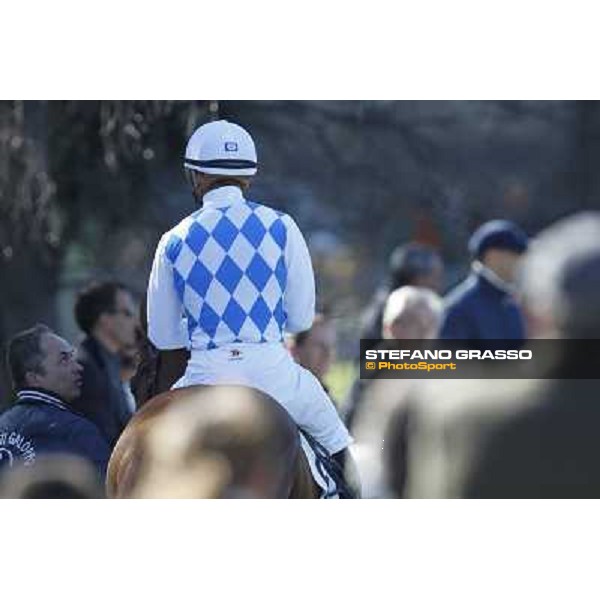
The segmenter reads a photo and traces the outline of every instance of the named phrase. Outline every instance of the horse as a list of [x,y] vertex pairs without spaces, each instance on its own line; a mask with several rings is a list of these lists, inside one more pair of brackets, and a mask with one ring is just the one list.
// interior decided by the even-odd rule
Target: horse
[[[132,384],[137,401],[141,407],[132,418],[122,433],[112,453],[107,470],[106,493],[109,498],[125,498],[132,497],[141,474],[146,452],[145,440],[152,429],[173,405],[201,395],[203,386],[196,386],[171,390],[171,385],[181,377],[186,367],[188,354],[185,350],[165,351],[157,351],[146,338],[141,346],[140,367]],[[286,448],[286,456],[290,457],[286,479],[282,496],[293,499],[315,499],[320,497],[320,491],[312,476],[305,453],[301,450],[299,436],[295,436],[290,443],[296,446]],[[280,419],[287,419],[293,428],[297,429],[287,412],[273,399],[263,394],[267,404],[271,403],[270,410]],[[202,398],[198,398],[198,406],[201,411]]]

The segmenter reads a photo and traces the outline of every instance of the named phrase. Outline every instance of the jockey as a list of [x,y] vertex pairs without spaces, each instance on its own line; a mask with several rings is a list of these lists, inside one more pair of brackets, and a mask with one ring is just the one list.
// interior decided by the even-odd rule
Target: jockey
[[184,164],[198,209],[161,237],[156,250],[147,293],[148,336],[154,345],[161,350],[190,349],[190,358],[184,375],[172,388],[202,384],[238,384],[256,388],[270,395],[286,409],[297,424],[315,439],[332,455],[342,452],[352,441],[333,404],[316,378],[293,360],[283,343],[284,332],[297,333],[310,328],[314,317],[315,285],[311,259],[302,233],[289,215],[245,199],[244,194],[257,170],[256,149],[251,137],[241,126],[222,120],[203,125],[194,132],[187,145]]

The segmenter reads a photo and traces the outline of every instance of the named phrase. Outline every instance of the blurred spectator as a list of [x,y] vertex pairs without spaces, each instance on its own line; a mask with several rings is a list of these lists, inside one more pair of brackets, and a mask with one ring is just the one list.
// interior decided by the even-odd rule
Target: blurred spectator
[[80,360],[84,367],[81,395],[74,405],[76,409],[96,424],[112,448],[132,414],[121,380],[121,361],[120,354],[135,344],[136,327],[138,323],[136,307],[131,293],[123,284],[112,281],[91,284],[79,293],[75,306],[75,315],[77,323],[86,336],[80,347]]
[[[392,380],[378,380],[374,370],[372,379],[357,378],[352,387],[345,405],[347,423],[351,428],[356,441],[353,451],[362,486],[362,496],[368,498],[376,498],[388,496],[389,492],[383,467],[383,457],[390,443],[389,424],[392,418],[397,419],[396,415],[404,412],[405,398],[416,382],[410,379]],[[436,293],[428,289],[405,286],[391,293],[383,311],[382,338],[387,339],[435,339],[439,330],[442,307],[441,299]],[[400,476],[405,477],[404,471]]]
[[142,445],[139,483],[133,493],[135,497],[158,498],[286,498],[290,493],[299,446],[297,429],[284,408],[268,396],[250,388],[235,386],[210,386],[202,388],[188,388],[193,395],[174,404],[149,428]]
[[310,329],[296,334],[291,338],[290,351],[296,362],[314,374],[326,390],[324,379],[335,359],[336,331],[333,322],[322,313],[317,313]]
[[[582,360],[594,365],[599,357],[581,353],[576,358],[564,351],[566,344],[550,339],[545,342],[559,356],[547,371],[549,379],[443,382],[444,386],[436,385],[414,403],[414,413],[411,417],[408,490],[411,497],[560,498],[598,498],[600,494],[600,438],[597,425],[600,420],[600,386],[597,379],[567,379]],[[600,338],[600,213],[585,213],[561,220],[541,234],[526,257],[522,274],[525,309],[532,325],[531,331],[537,338]]]
[[128,410],[133,414],[137,409],[135,397],[132,390],[131,383],[132,380],[137,371],[139,363],[139,353],[137,345],[123,349],[119,355],[120,361],[120,376],[123,389],[127,403]]
[[473,261],[471,274],[464,281],[451,291],[445,299],[445,308],[440,337],[444,339],[461,339],[474,341],[496,339],[507,339],[523,341],[525,336],[522,314],[515,300],[514,291],[514,283],[520,258],[527,248],[528,239],[525,233],[517,226],[509,221],[497,220],[487,222],[475,231],[469,242],[469,248]]
[[[378,336],[387,339],[435,339],[439,330],[442,306],[439,296],[429,289],[405,286],[391,293],[384,307],[382,329]],[[365,394],[374,379],[362,379],[358,376],[352,386],[344,405],[344,416],[347,427],[352,428]],[[373,375],[376,376],[377,371],[373,371]]]
[[390,256],[388,267],[388,279],[376,292],[361,317],[361,324],[360,339],[379,339],[381,335],[384,306],[391,291],[407,285],[426,288],[439,293],[442,287],[444,270],[443,263],[437,251],[430,247],[417,243],[410,243],[396,247]]
[[388,298],[384,309],[382,323],[382,339],[435,339],[439,332],[442,307],[440,297],[434,292],[428,289],[411,286],[405,286],[392,292]]
[[98,499],[103,498],[103,492],[98,480],[97,475],[89,462],[72,455],[62,455],[58,454],[43,456],[37,459],[34,465],[27,467],[20,465],[13,469],[3,471],[0,480],[0,497],[8,499]]
[[29,467],[35,463],[40,455],[47,453],[64,453],[77,455],[92,462],[100,475],[104,476],[110,452],[108,445],[95,425],[74,411],[72,404],[80,392],[82,372],[81,365],[75,360],[75,348],[44,325],[38,325],[17,335],[10,341],[8,349],[8,364],[17,399],[16,403],[0,416],[0,468],[17,466],[20,462]]

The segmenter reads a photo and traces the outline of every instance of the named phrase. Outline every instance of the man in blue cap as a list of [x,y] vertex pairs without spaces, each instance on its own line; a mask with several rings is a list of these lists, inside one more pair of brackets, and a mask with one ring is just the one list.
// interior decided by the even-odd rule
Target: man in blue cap
[[523,341],[525,336],[522,313],[514,298],[514,281],[521,256],[526,250],[528,245],[528,237],[516,224],[505,220],[493,220],[482,225],[474,233],[469,242],[469,250],[473,259],[472,270],[469,276],[448,294],[445,300],[445,307],[440,336],[443,339],[462,339],[471,341],[505,339]]

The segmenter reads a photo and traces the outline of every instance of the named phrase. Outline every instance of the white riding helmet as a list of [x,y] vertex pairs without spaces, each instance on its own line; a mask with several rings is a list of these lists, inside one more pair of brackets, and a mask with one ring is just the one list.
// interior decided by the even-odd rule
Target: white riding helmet
[[257,157],[254,143],[249,133],[240,126],[225,120],[219,120],[202,125],[191,136],[186,147],[184,163],[185,168],[212,175],[251,176],[255,175],[257,171]]

